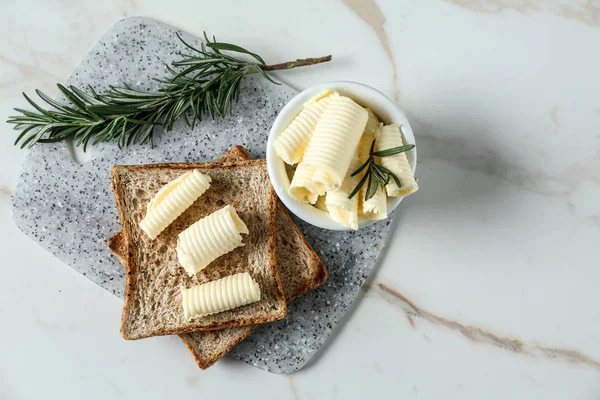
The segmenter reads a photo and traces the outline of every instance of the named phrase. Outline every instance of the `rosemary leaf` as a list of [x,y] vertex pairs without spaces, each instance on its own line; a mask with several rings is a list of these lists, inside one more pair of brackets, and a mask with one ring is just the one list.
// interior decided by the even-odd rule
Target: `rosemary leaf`
[[375,180],[373,178],[373,174],[371,173],[367,173],[369,174],[365,174],[365,176],[368,176],[367,187],[365,194],[365,200],[367,200],[371,198],[374,194],[374,192],[372,196],[371,194],[372,188],[372,184]]
[[272,83],[277,85],[281,85],[281,83],[275,81],[265,73],[263,69],[258,65],[257,66],[256,64],[255,69],[259,74]]
[[379,157],[384,157],[393,155],[408,151],[414,148],[416,146],[412,144],[410,145],[406,145],[388,149],[382,151],[374,152],[373,155]]
[[372,160],[370,157],[365,163],[361,165],[358,169],[351,174],[351,177],[353,177],[361,173],[372,161]]
[[39,124],[32,124],[27,127],[28,128],[23,129],[21,133],[19,134],[14,143],[15,146],[29,131],[30,131],[40,126]]
[[367,179],[369,174],[365,174],[361,179],[357,185],[354,189],[349,195],[348,198],[350,199],[356,195],[364,184]]
[[257,60],[261,65],[265,65],[264,60],[258,55],[243,48],[236,45],[226,43],[212,42],[207,41],[206,46],[212,49],[222,50],[235,52],[240,53],[247,54],[251,56]]
[[391,173],[390,175],[394,180],[396,184],[398,187],[398,188],[402,187],[401,183],[399,179],[395,174]]
[[386,173],[379,169],[379,166],[373,163],[374,164],[371,164],[370,172],[375,176],[378,181],[382,182],[386,182]]

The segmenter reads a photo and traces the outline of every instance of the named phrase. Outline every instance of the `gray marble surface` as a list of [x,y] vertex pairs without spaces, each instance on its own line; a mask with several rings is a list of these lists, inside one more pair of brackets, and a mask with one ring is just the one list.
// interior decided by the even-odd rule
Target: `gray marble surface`
[[[48,251],[86,277],[122,299],[125,279],[122,266],[106,247],[107,239],[120,229],[110,184],[110,167],[115,164],[206,161],[216,159],[234,145],[240,144],[247,148],[253,157],[264,157],[268,131],[279,110],[297,92],[284,85],[276,86],[252,76],[245,82],[240,100],[232,115],[224,119],[202,122],[192,131],[184,123],[178,123],[171,132],[158,132],[155,136],[155,148],[139,145],[120,149],[113,143],[99,145],[91,150],[91,158],[83,163],[77,162],[71,147],[62,143],[35,146],[27,153],[13,197],[13,218],[19,228]],[[300,297],[290,304],[288,316],[285,320],[263,326],[233,351],[231,356],[274,373],[290,373],[304,366],[329,338],[350,308],[384,244],[390,225],[389,220],[375,224],[356,233],[326,231],[295,220],[328,268],[330,279],[320,288]],[[66,83],[79,86],[91,85],[97,90],[106,89],[108,85],[124,82],[138,88],[154,89],[157,84],[151,78],[165,75],[164,63],[173,59],[182,47],[176,39],[174,29],[150,19],[129,18],[118,23],[100,39],[73,73]],[[197,40],[184,34],[187,40]]]

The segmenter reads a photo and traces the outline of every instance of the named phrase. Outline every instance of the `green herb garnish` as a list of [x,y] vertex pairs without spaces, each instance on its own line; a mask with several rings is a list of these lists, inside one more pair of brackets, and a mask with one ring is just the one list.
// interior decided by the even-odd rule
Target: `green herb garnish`
[[[117,139],[120,147],[134,143],[153,143],[153,134],[156,126],[171,130],[175,121],[182,117],[191,128],[206,115],[214,119],[216,115],[223,117],[232,112],[233,104],[239,100],[241,80],[247,75],[257,73],[272,83],[276,83],[267,73],[268,71],[283,70],[330,61],[332,56],[302,59],[268,66],[260,56],[236,45],[217,42],[214,36],[212,41],[204,34],[205,41],[199,50],[187,43],[177,34],[180,41],[189,49],[189,53],[177,53],[181,58],[166,66],[170,75],[159,81],[165,86],[154,93],[134,89],[128,85],[112,86],[105,93],[98,93],[89,85],[87,92],[73,86],[68,87],[58,84],[58,88],[71,104],[63,105],[36,89],[38,96],[52,108],[46,109],[42,108],[23,92],[24,97],[37,111],[14,108],[20,115],[9,117],[7,122],[15,125],[15,130],[21,131],[14,143],[30,147],[37,143],[48,143],[73,139],[78,147],[82,144],[84,152],[91,140],[92,145]],[[251,62],[221,52],[243,53],[256,60]]]
[[348,197],[350,199],[356,195],[366,182],[367,186],[365,193],[365,202],[375,195],[378,189],[384,190],[385,186],[389,183],[390,179],[393,179],[397,186],[401,188],[401,183],[397,176],[391,171],[381,165],[375,164],[375,157],[384,157],[394,155],[414,149],[415,145],[406,145],[378,151],[374,153],[375,140],[373,140],[369,153],[369,159],[355,171],[350,175],[353,177],[359,174],[366,169],[365,173],[357,185]]

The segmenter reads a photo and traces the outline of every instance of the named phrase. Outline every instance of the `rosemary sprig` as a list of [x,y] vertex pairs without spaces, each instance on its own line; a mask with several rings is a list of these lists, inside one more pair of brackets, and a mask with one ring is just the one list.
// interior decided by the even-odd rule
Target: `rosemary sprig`
[[[117,140],[120,147],[134,143],[153,143],[153,134],[156,127],[162,127],[169,131],[180,117],[192,128],[207,115],[213,119],[217,116],[223,117],[232,112],[233,106],[239,99],[241,82],[246,75],[257,73],[270,82],[278,84],[265,72],[290,69],[330,61],[332,56],[303,59],[268,66],[260,56],[241,47],[227,43],[219,42],[213,37],[212,42],[204,33],[205,41],[199,49],[187,43],[177,34],[178,39],[189,49],[187,53],[178,53],[179,59],[166,66],[169,75],[163,79],[156,79],[164,85],[157,92],[148,92],[135,89],[126,84],[111,86],[105,93],[98,93],[88,84],[87,92],[74,86],[67,87],[57,84],[58,88],[71,104],[67,105],[61,104],[37,89],[36,94],[51,107],[45,110],[24,93],[25,99],[36,111],[14,108],[20,115],[10,116],[7,122],[14,125],[14,129],[20,131],[15,143],[30,147],[38,143],[56,142],[71,139],[85,150],[89,144]],[[237,53],[249,56],[254,60],[248,61],[229,54]]]
[[383,166],[375,163],[375,157],[386,157],[408,151],[414,148],[416,145],[406,145],[378,151],[374,152],[375,141],[374,139],[370,148],[368,160],[352,173],[352,177],[356,176],[366,169],[366,171],[353,191],[348,195],[349,200],[356,195],[366,182],[367,186],[365,193],[365,202],[373,197],[380,188],[383,190],[392,178],[397,186],[401,188],[401,183],[397,176],[391,171]]

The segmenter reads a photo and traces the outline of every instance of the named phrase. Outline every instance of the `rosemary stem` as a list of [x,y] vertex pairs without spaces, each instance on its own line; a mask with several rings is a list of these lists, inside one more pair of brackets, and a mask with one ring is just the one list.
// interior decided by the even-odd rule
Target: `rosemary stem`
[[324,57],[312,58],[298,59],[294,61],[289,61],[287,62],[263,66],[262,69],[266,71],[286,70],[291,69],[298,67],[309,66],[331,61],[332,57],[333,56],[329,55]]

